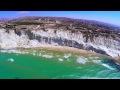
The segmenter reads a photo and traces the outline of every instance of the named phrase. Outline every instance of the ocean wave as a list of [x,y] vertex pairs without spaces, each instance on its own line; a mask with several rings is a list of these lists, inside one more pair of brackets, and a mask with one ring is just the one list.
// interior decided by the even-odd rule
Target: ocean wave
[[92,60],[93,63],[99,64],[111,70],[116,70],[107,64],[101,62],[101,60]]
[[102,65],[107,68],[111,70],[115,70],[115,69],[106,64],[103,63]]
[[[28,51],[24,50],[25,51],[17,50],[0,50],[0,52],[5,53],[14,53],[18,55],[19,54],[31,54],[35,56],[39,56],[47,58],[52,58],[54,56],[47,54],[43,54],[39,52],[37,54],[37,51],[35,50],[31,52],[32,51]],[[42,50],[42,52],[43,52],[43,51]]]

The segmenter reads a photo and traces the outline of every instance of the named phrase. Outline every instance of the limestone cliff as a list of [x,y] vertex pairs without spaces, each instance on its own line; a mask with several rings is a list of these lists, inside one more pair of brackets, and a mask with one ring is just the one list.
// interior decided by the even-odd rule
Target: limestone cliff
[[[1,26],[0,33],[0,47],[6,49],[10,48],[23,47],[27,48],[28,47],[34,47],[42,45],[56,45],[73,47],[81,49],[90,50],[91,50],[98,53],[109,55],[115,57],[116,57],[120,56],[120,32],[115,28],[100,26],[100,24],[91,24],[81,21],[74,20],[70,19],[58,19],[54,18],[53,17],[51,21],[50,18],[46,20],[46,18],[38,18],[35,20],[28,20],[22,19],[26,21],[27,21],[27,26],[26,23],[23,21],[21,21],[17,19],[18,20],[18,21],[15,20],[9,22],[10,25],[5,25],[4,28],[2,24]],[[31,21],[34,22],[34,23],[29,22]],[[23,23],[24,22],[24,25]]]

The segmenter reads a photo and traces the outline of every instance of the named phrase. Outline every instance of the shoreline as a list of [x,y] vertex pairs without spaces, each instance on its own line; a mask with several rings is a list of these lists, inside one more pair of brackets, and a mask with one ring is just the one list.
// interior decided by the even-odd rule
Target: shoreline
[[60,46],[46,45],[39,45],[41,46],[33,47],[26,47],[28,48],[22,47],[16,47],[16,49],[22,49],[20,48],[25,49],[38,49],[49,50],[63,52],[67,52],[79,55],[82,54],[90,54],[94,55],[103,56],[103,57],[112,59],[116,62],[120,63],[120,57],[116,57],[108,56],[103,54],[97,53],[93,51],[83,50],[85,49],[80,49],[72,47],[64,46]]
[[58,46],[46,45],[42,45],[38,47],[31,47],[34,48],[39,49],[50,50],[63,52],[67,52],[79,55],[82,54],[91,54],[101,56],[112,59],[116,62],[120,63],[120,57],[115,57],[109,56],[102,54],[91,51],[80,49],[72,47],[64,46]]
[[[48,50],[57,51],[64,52],[68,52],[80,55],[81,54],[90,54],[102,56],[109,58],[116,59],[113,57],[102,54],[92,51],[84,50],[85,49],[80,49],[72,47],[64,46],[60,46],[46,45],[42,45],[37,47],[32,47],[28,48],[30,47],[24,49],[41,49]],[[117,58],[119,58],[118,56]]]

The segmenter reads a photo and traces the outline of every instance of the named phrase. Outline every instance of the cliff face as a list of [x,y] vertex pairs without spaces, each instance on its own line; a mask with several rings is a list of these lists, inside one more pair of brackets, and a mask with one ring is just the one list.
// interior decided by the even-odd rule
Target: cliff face
[[37,47],[41,45],[56,45],[73,47],[81,49],[90,50],[91,50],[98,53],[109,55],[115,57],[116,57],[120,56],[120,32],[116,30],[118,29],[116,28],[107,27],[104,25],[91,23],[92,22],[86,23],[89,21],[79,20],[75,20],[67,18],[48,18],[46,17],[42,18],[38,17],[36,18],[34,17],[30,18],[31,17],[27,18],[17,19],[16,20],[8,21],[14,25],[5,25],[5,24],[0,26],[0,48],[9,49],[7,48],[25,47],[25,48],[30,47]]
[[103,54],[109,55],[114,57],[116,56],[120,56],[120,39],[119,37],[115,38],[114,36],[114,38],[110,35],[108,36],[99,34],[95,35],[96,34],[85,33],[81,31],[74,31],[61,29],[55,30],[57,29],[51,29],[41,30],[43,29],[37,30],[20,30],[22,31],[12,30],[0,29],[0,47],[5,49],[9,48],[22,47],[28,48],[26,47],[34,47],[42,45],[53,45],[68,46],[77,48],[82,49],[90,50]]

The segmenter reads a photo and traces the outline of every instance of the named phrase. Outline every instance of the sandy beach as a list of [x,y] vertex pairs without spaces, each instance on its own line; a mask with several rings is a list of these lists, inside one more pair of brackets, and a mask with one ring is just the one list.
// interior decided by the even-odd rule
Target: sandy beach
[[[96,55],[96,56],[102,56],[103,57],[109,58],[115,60],[117,62],[120,63],[120,57],[111,57],[111,56],[103,55],[103,54],[97,53],[93,51],[83,50],[83,49],[74,48],[74,47],[68,47],[68,46],[53,46],[53,45],[41,45],[37,47],[30,47],[30,48],[27,47],[27,48],[25,48],[25,49],[43,49],[43,50],[52,50],[52,51],[69,52],[69,53],[77,54],[77,55],[80,55],[82,54],[85,55],[85,54]],[[24,48],[23,49],[24,49]]]
[[120,57],[113,57],[105,55],[91,51],[80,49],[75,48],[71,47],[63,46],[58,46],[46,45],[42,45],[38,47],[34,47],[37,48],[48,50],[58,51],[63,52],[68,52],[73,53],[78,55],[83,54],[89,54],[101,56],[108,58],[111,58],[120,63]]
[[107,57],[111,58],[111,56],[109,56],[98,53],[91,51],[80,49],[79,49],[72,47],[62,46],[58,46],[46,45],[42,45],[37,47],[32,47],[30,48],[39,49],[50,50],[64,52],[68,52],[76,54],[80,55],[78,54],[89,54],[101,56]]

